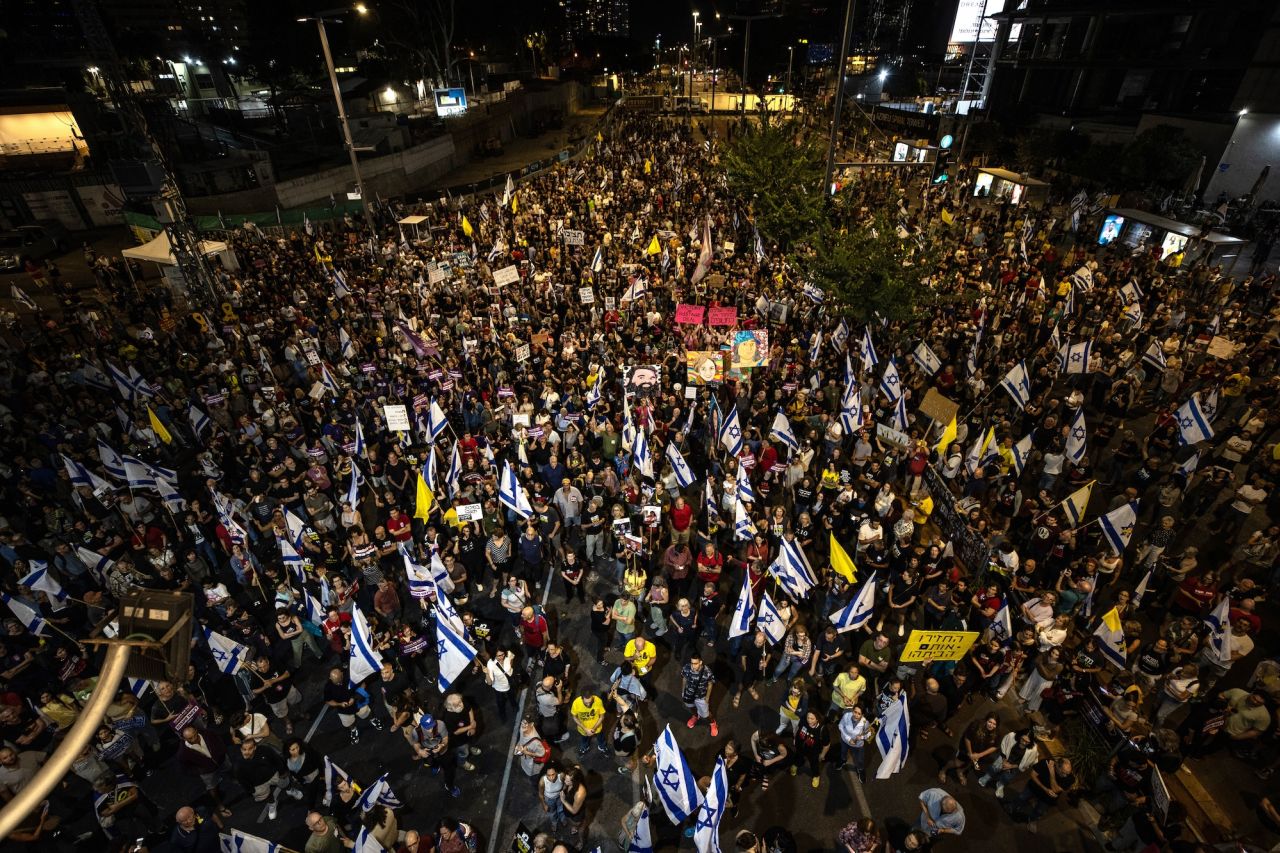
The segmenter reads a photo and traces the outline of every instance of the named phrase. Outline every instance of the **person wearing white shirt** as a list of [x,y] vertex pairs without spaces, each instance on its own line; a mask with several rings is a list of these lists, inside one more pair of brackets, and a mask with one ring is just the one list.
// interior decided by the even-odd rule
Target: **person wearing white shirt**
[[853,758],[853,768],[861,781],[865,783],[865,749],[867,741],[871,735],[871,727],[861,706],[856,705],[843,713],[838,725],[841,742],[841,769],[848,768],[850,756]]
[[505,649],[498,649],[492,658],[486,662],[484,672],[486,682],[494,689],[497,696],[497,706],[501,719],[505,722],[510,719],[510,714],[517,709],[513,681],[514,665],[511,653]]

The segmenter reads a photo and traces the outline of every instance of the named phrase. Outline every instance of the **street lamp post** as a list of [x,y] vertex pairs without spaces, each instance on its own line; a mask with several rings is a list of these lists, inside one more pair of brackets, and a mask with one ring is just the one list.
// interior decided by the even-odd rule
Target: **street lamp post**
[[690,47],[687,72],[688,76],[688,84],[686,106],[686,125],[691,127],[692,119],[693,81],[694,58],[696,54],[697,37],[700,25],[699,21],[700,11],[692,11],[694,40]]
[[791,97],[794,106],[794,96],[792,92],[792,70],[793,64],[794,44],[788,47],[788,68],[786,78],[786,94]]
[[832,122],[824,174],[823,193],[829,196],[834,167],[835,151],[839,130],[844,91],[844,82],[854,11],[855,0],[847,0],[846,13],[841,44],[838,53],[838,63],[836,69],[836,88]]
[[758,15],[728,15],[730,19],[745,21],[746,25],[744,35],[743,64],[741,86],[742,91],[741,100],[741,118],[744,123],[746,119],[746,107],[748,63],[750,44],[751,24],[754,20],[758,20],[779,17],[777,14],[760,14]]
[[340,23],[342,19],[328,16],[345,13],[353,10],[360,14],[367,14],[367,8],[358,4],[354,9],[342,8],[327,10],[316,15],[297,18],[299,22],[315,22],[317,29],[343,135],[345,146],[348,152],[366,223],[372,235],[376,238],[377,231],[364,187],[357,154],[353,141],[332,56],[325,26],[326,21]]

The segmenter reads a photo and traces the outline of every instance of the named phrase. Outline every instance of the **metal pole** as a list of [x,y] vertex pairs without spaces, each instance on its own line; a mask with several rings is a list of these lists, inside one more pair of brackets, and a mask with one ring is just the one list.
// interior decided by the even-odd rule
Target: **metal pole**
[[981,35],[986,15],[987,4],[987,0],[983,0],[975,36],[975,41],[970,51],[964,74],[960,99],[962,101],[966,100],[970,85],[970,78],[979,44],[981,43]]
[[744,124],[746,119],[746,109],[747,87],[748,64],[751,28],[752,19],[749,16],[746,20],[744,39],[743,66],[741,86],[742,93],[741,102],[741,118]]
[[847,0],[845,20],[836,73],[836,89],[832,123],[829,140],[822,190],[824,195],[830,195],[830,188],[833,174],[836,146],[844,94],[844,80],[855,5],[855,0]]
[[712,59],[711,68],[712,82],[711,86],[710,123],[713,137],[715,132],[716,92],[717,79],[718,75],[717,68],[718,42],[717,38],[713,36],[711,40],[712,44]]
[[791,101],[793,105],[794,112],[794,96],[792,92],[792,72],[794,49],[794,45],[788,47],[789,54],[787,75],[786,78],[786,94],[791,97]]
[[132,650],[129,645],[122,643],[109,645],[96,687],[70,730],[59,747],[36,774],[0,812],[0,838],[6,838],[46,799],[50,791],[59,784],[96,732],[109,706],[114,700],[125,674],[125,668]]
[[357,155],[351,134],[328,40],[323,18],[315,18],[329,78],[331,83],[344,140],[349,156],[366,223],[372,235],[376,238],[377,232],[363,183]]

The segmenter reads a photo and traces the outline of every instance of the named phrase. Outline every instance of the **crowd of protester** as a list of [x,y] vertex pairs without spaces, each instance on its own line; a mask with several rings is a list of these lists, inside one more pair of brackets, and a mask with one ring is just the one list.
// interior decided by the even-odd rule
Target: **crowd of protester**
[[[627,805],[621,828],[593,823],[583,765],[604,752],[622,774],[652,775],[656,731],[646,705],[657,690],[675,690],[688,715],[669,721],[678,738],[703,725],[724,759],[730,796],[721,843],[745,851],[786,846],[733,825],[773,784],[820,788],[829,764],[874,787],[880,721],[905,695],[913,747],[945,739],[956,747],[912,815],[855,819],[830,843],[851,853],[924,849],[966,829],[953,786],[977,782],[1032,830],[1050,811],[1089,800],[1108,850],[1195,849],[1179,804],[1161,805],[1154,778],[1210,753],[1267,779],[1280,761],[1275,722],[1280,668],[1257,643],[1278,566],[1275,276],[1227,274],[1195,243],[1166,257],[1157,246],[1096,246],[1096,217],[1064,204],[1038,211],[970,197],[970,175],[926,191],[897,174],[864,173],[843,186],[836,202],[851,225],[891,210],[902,237],[936,249],[936,268],[922,269],[916,316],[891,323],[810,288],[752,226],[750,205],[724,192],[716,151],[683,125],[621,117],[581,157],[488,196],[379,209],[379,239],[352,217],[271,235],[247,226],[226,234],[239,269],[214,269],[219,302],[188,314],[165,287],[129,288],[109,261],[93,266],[109,304],[25,317],[4,336],[0,541],[7,620],[0,646],[0,800],[13,798],[79,717],[102,656],[82,643],[136,588],[192,593],[198,622],[188,677],[122,688],[61,795],[30,816],[9,843],[52,844],[86,808],[113,850],[147,835],[178,850],[217,850],[219,829],[288,800],[306,804],[307,853],[334,853],[371,837],[385,850],[461,852],[483,844],[460,796],[494,782],[474,773],[479,727],[516,727],[516,772],[535,781],[544,819],[532,846],[546,850],[634,842],[643,804]],[[371,802],[305,736],[324,708],[358,741],[390,728],[431,782],[412,792]],[[685,352],[716,352],[742,331],[769,332],[761,365],[695,382]],[[961,661],[900,661],[913,629],[979,632]],[[177,814],[157,810],[147,774],[175,759],[196,793]],[[476,659],[448,678],[439,662],[441,608],[453,609]],[[781,552],[799,547],[817,583],[801,596],[779,580]],[[1071,726],[1090,726],[1107,746],[1087,774],[1071,760]],[[1195,394],[1213,421],[1209,438],[1185,445],[1177,411]],[[677,304],[738,309],[732,327],[676,323]],[[782,625],[731,631],[744,587],[757,614],[768,599]],[[364,622],[382,670],[353,683],[350,662]],[[873,614],[850,631],[832,621],[873,582]],[[1117,550],[1098,518],[1130,504],[1137,512]],[[932,390],[958,407],[954,423],[931,419],[920,406]],[[1267,797],[1258,806],[1264,846],[1276,843],[1280,817]],[[1000,383],[1021,362],[1030,392],[1020,401]],[[385,405],[405,404],[412,428],[390,432]],[[1087,366],[1072,370],[1059,353],[1088,342]],[[833,570],[832,542],[849,555],[857,574]],[[891,364],[900,378],[901,408],[881,380]],[[425,592],[408,571],[443,566]],[[1081,413],[1089,429],[1082,454],[1071,435]],[[407,234],[395,219],[411,212],[428,218]],[[244,659],[228,668],[222,650],[243,647]],[[526,508],[501,481],[509,467]],[[683,483],[668,446],[694,475]],[[1082,508],[1066,499],[1093,484]]]

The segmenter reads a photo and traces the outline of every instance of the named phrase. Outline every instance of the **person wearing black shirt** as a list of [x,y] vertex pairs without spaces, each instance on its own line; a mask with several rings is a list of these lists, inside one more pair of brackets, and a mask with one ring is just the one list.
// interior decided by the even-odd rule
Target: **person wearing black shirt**
[[801,765],[806,766],[812,778],[811,786],[815,788],[820,787],[820,767],[830,749],[831,737],[821,713],[812,709],[807,711],[797,727],[793,741],[795,749],[790,774],[796,776]]
[[360,739],[358,720],[367,720],[373,729],[380,731],[383,727],[381,721],[371,715],[368,697],[363,691],[358,691],[349,684],[345,670],[336,667],[331,669],[329,679],[324,686],[323,701],[337,712],[339,719],[343,726],[349,730],[352,744],[358,743]]
[[1036,822],[1056,804],[1064,801],[1062,795],[1070,791],[1076,784],[1070,758],[1045,758],[1033,765],[1026,785],[1020,794],[1006,807],[1015,818],[1020,817],[1027,822],[1029,828],[1034,832]]
[[282,757],[269,746],[261,745],[251,738],[240,745],[240,754],[234,764],[234,774],[238,783],[251,794],[255,802],[268,802],[268,819],[276,820],[279,795],[284,791],[297,800],[304,796],[300,790],[289,787],[290,779]]

